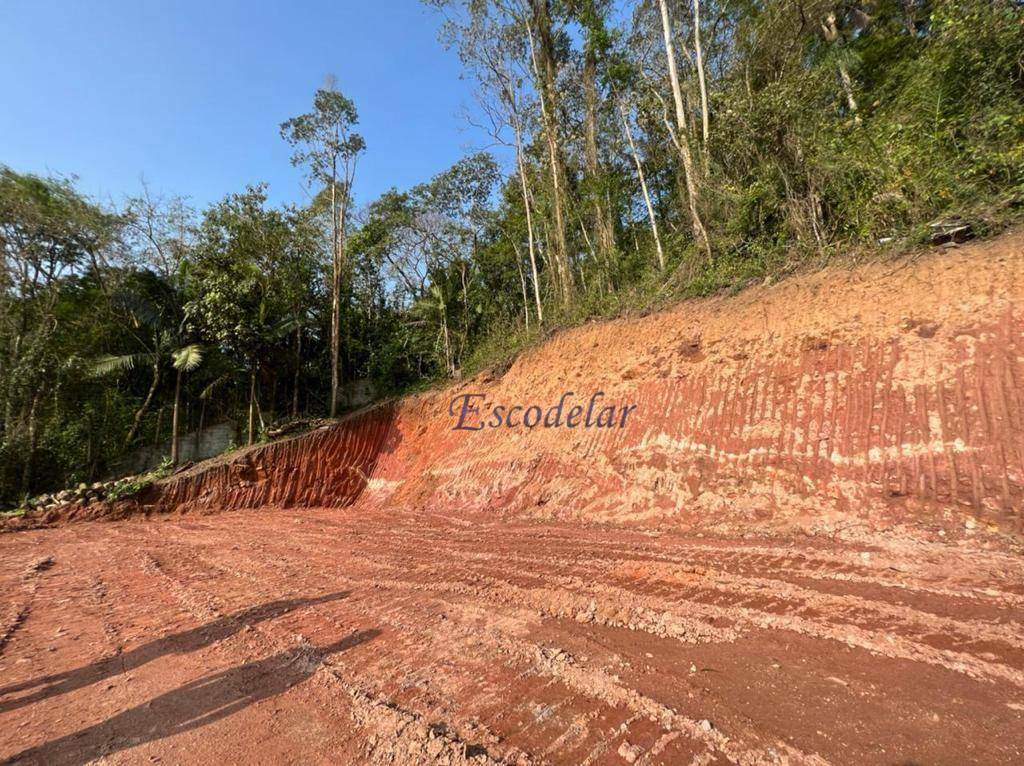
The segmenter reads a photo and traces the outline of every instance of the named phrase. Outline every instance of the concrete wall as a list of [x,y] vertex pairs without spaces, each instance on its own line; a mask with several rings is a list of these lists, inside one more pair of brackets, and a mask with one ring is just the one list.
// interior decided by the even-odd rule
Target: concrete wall
[[[223,453],[232,442],[238,444],[237,425],[234,421],[225,421],[205,428],[198,432],[192,431],[179,438],[179,463],[196,462]],[[142,447],[114,464],[112,475],[117,476],[141,473],[157,467],[164,458],[170,455],[171,447],[170,438],[157,445]]]

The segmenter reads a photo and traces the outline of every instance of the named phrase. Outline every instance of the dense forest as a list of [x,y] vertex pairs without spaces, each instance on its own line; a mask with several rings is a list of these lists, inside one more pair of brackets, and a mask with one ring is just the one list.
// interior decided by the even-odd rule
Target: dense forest
[[935,220],[964,220],[984,235],[1017,220],[1024,205],[1024,6],[1017,0],[635,0],[428,0],[441,20],[440,43],[456,52],[476,91],[495,152],[472,153],[421,185],[361,201],[351,193],[362,163],[372,161],[374,149],[359,134],[358,106],[343,95],[344,83],[329,81],[313,95],[309,112],[284,121],[279,129],[310,184],[309,205],[273,207],[259,179],[203,210],[147,190],[114,206],[88,199],[71,179],[25,174],[0,166],[0,504],[11,508],[33,493],[108,476],[119,456],[227,417],[241,424],[241,442],[264,439],[272,424],[292,418],[339,415],[351,405],[353,384],[369,382],[378,397],[469,374],[568,324],[777,276],[796,266],[882,245],[894,249],[924,242]]

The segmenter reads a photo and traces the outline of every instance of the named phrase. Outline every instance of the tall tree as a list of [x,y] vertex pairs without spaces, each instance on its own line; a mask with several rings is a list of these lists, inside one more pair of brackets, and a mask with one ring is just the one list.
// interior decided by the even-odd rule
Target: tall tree
[[567,232],[568,200],[567,177],[561,135],[560,107],[557,81],[559,64],[556,46],[556,33],[550,0],[529,0],[528,16],[524,20],[536,89],[538,93],[551,182],[552,229],[548,247],[556,278],[556,287],[563,307],[569,307],[576,288],[571,265]]
[[675,110],[676,124],[673,139],[679,152],[685,177],[690,218],[695,241],[704,248],[709,258],[711,257],[711,246],[700,213],[698,180],[689,139],[686,112],[677,67],[673,30],[667,0],[656,0],[659,4],[668,72]]
[[[490,120],[489,132],[496,141],[512,147],[515,155],[516,188],[521,196],[525,221],[526,251],[528,255],[534,305],[538,321],[544,323],[543,301],[541,297],[539,228],[535,216],[535,204],[530,188],[532,182],[527,154],[530,128],[530,109],[524,83],[532,78],[533,66],[528,56],[524,62],[524,23],[520,14],[500,3],[494,3],[493,7],[487,4],[468,4],[468,15],[461,26],[452,19],[448,22],[443,36],[449,46],[457,44],[461,60],[476,76],[480,85],[477,95],[479,104]],[[456,5],[458,0],[427,0],[440,7]],[[512,238],[513,251],[518,252],[519,244]],[[524,305],[528,325],[529,307]],[[511,131],[510,140],[505,131]]]
[[60,386],[69,361],[59,346],[61,338],[76,318],[60,309],[68,297],[69,282],[87,270],[94,285],[105,287],[108,257],[123,224],[123,218],[103,210],[82,196],[70,181],[18,173],[0,165],[0,310],[0,335],[4,342],[0,352],[0,384],[3,400],[0,415],[0,448],[17,454],[21,465],[20,486],[27,493],[33,481],[40,428],[47,400]]
[[707,157],[709,137],[709,103],[705,72],[705,65],[701,34],[700,9],[700,0],[693,0],[693,22],[695,57],[695,65],[697,72],[700,95],[701,110],[702,142],[705,152],[705,173],[708,169],[706,157]]
[[578,11],[580,22],[585,31],[583,64],[584,120],[584,160],[591,212],[591,225],[594,231],[598,256],[610,282],[615,249],[615,224],[605,176],[600,157],[599,138],[600,134],[599,107],[602,101],[599,86],[598,70],[601,62],[607,59],[610,40],[605,24],[607,0],[583,0]]
[[366,147],[363,138],[353,130],[359,119],[354,103],[329,83],[328,87],[318,90],[314,97],[313,111],[287,120],[281,126],[281,136],[296,148],[292,158],[293,165],[306,165],[312,182],[326,188],[330,210],[330,235],[332,259],[331,294],[331,387],[329,413],[332,418],[336,416],[341,380],[340,360],[342,300],[347,263],[346,258],[346,239],[357,160]]
[[266,208],[265,187],[257,186],[229,196],[205,212],[191,265],[190,298],[185,308],[189,329],[215,343],[235,359],[237,366],[247,373],[249,385],[247,441],[252,444],[255,438],[257,417],[262,421],[262,409],[259,402],[259,376],[264,353],[289,329],[287,306],[281,284],[290,233],[287,218],[278,210]]
[[620,111],[623,128],[635,164],[647,215],[655,245],[658,265],[661,271],[665,271],[665,258],[658,226],[657,217],[651,199],[641,159],[635,143],[630,125],[630,118],[627,110],[624,105],[620,105]]
[[176,372],[174,396],[172,414],[171,445],[170,461],[175,467],[179,461],[179,429],[182,380],[184,373],[191,372],[197,368],[202,360],[202,351],[198,345],[194,344],[181,348],[172,355],[172,364]]

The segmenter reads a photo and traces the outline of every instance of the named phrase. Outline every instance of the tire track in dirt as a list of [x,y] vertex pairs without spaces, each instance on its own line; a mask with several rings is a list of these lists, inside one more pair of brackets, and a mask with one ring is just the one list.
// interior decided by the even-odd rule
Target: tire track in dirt
[[[604,701],[614,707],[619,707],[627,700],[626,707],[647,719],[661,722],[663,728],[693,737],[695,733],[700,734],[696,738],[716,750],[718,741],[723,739],[721,734],[710,735],[695,721],[671,713],[666,719],[666,711],[653,701],[621,689],[614,693],[610,690],[610,682],[599,674],[589,684],[582,681],[585,677],[578,668],[572,673],[553,672],[555,667],[548,662],[545,647],[516,640],[507,632],[487,632],[491,639],[492,653],[485,658],[489,663],[500,657],[507,664],[509,656],[517,658],[521,665],[565,683],[569,680],[568,687],[586,695]],[[729,747],[739,759],[729,758],[741,763],[765,761],[758,755],[746,754],[736,743]],[[407,618],[403,618],[396,624],[392,613],[378,614],[379,621],[398,627],[407,623]],[[433,626],[433,634],[420,636],[418,642],[428,641],[432,644],[445,644],[446,638],[435,640],[434,636],[439,626]],[[466,634],[470,644],[481,641],[481,631],[479,625]],[[372,580],[378,587],[389,588],[392,584],[376,575]],[[407,613],[413,603],[406,601],[398,611]],[[447,661],[453,661],[462,655],[462,651],[449,654]],[[417,668],[430,668],[428,663],[415,663]],[[459,690],[449,690],[449,694],[457,694]],[[524,667],[517,667],[517,672],[522,673]],[[450,604],[450,601],[437,601],[441,604]],[[783,742],[776,746],[785,749]],[[288,580],[295,576],[289,572]],[[445,623],[444,628],[452,624]]]
[[[632,546],[614,548],[588,549],[585,566],[592,566],[598,563],[613,563],[620,568],[630,564],[639,569],[649,566],[654,570],[669,570],[674,566],[682,576],[689,575],[731,583],[734,590],[746,587],[765,589],[777,586],[782,592],[799,593],[808,598],[818,598],[818,590],[807,587],[812,584],[819,587],[830,580],[873,586],[869,592],[862,587],[836,593],[827,591],[819,596],[834,605],[839,605],[839,598],[849,597],[851,602],[867,608],[875,605],[891,617],[896,609],[880,597],[868,598],[864,593],[914,599],[922,594],[940,593],[946,598],[928,600],[928,604],[937,611],[931,612],[925,607],[910,610],[902,606],[897,609],[906,617],[911,611],[931,614],[951,628],[961,625],[972,631],[987,632],[987,623],[996,617],[1006,617],[1006,606],[1016,606],[1020,600],[1014,595],[986,589],[987,593],[980,593],[975,589],[968,592],[933,587],[906,579],[894,582],[883,578],[896,568],[882,564],[875,568],[876,576],[851,574],[855,569],[837,558],[830,572],[819,571],[829,563],[819,559],[811,572],[801,571],[799,556],[791,549],[784,555],[753,559],[753,566],[734,564],[735,556],[674,556]],[[516,552],[516,561],[551,564],[553,559],[563,566],[580,566],[581,560],[562,557],[555,553],[543,559]],[[460,554],[468,560],[488,563],[510,554],[481,551],[465,544]],[[1007,639],[1018,646],[1017,634],[999,625],[993,638],[997,640]],[[951,620],[950,616],[965,611],[988,618],[984,620]],[[884,588],[900,588],[901,594],[885,593]],[[845,567],[849,572],[845,574],[833,571]]]
[[[451,602],[457,597],[469,594],[480,595],[479,590],[475,591],[473,581],[463,580],[457,583],[437,586],[436,582],[428,585],[412,583],[407,580],[390,580],[378,570],[372,570],[359,575],[379,587],[390,588],[410,588],[421,592],[426,591],[435,596],[439,591],[443,602]],[[301,559],[305,561],[307,557],[315,555],[315,550],[326,547],[322,537],[314,536],[308,547],[303,545]],[[342,558],[347,562],[346,567],[350,568],[358,562],[360,567],[366,566],[366,560],[358,555],[353,557],[351,553]],[[393,557],[408,566],[405,552],[401,550],[393,552]],[[579,584],[574,581],[567,583],[575,591],[579,590]],[[501,604],[511,599],[498,596],[497,603]],[[493,610],[495,602],[489,599],[486,606]],[[294,534],[288,538],[292,542],[297,541]],[[518,566],[519,562],[510,560],[511,565]],[[294,573],[289,573],[289,578],[293,577]],[[259,575],[253,575],[258,579]],[[398,537],[402,536],[399,532]]]
[[[280,656],[283,668],[310,667],[310,681],[278,698],[286,721],[303,709],[316,720],[331,721],[330,752],[348,752],[353,762],[422,762],[430,752],[457,763],[571,763],[621,761],[625,752],[641,763],[701,762],[710,758],[749,763],[835,761],[884,735],[888,713],[864,730],[832,729],[833,742],[810,729],[789,741],[773,709],[816,698],[845,721],[900,702],[907,713],[930,703],[945,720],[949,714],[988,730],[1013,714],[1022,695],[1004,680],[978,682],[913,655],[895,660],[883,650],[866,663],[885,627],[862,621],[894,619],[913,633],[904,649],[917,647],[928,624],[968,634],[976,624],[996,638],[1020,616],[1011,603],[975,591],[969,573],[956,575],[970,602],[983,604],[985,618],[939,620],[893,601],[906,595],[900,587],[879,588],[880,598],[840,599],[813,586],[835,582],[803,575],[840,566],[870,579],[886,558],[875,551],[865,563],[853,548],[812,541],[794,550],[747,541],[698,541],[692,558],[686,541],[643,534],[626,535],[554,525],[479,525],[422,514],[374,516],[326,511],[255,514],[238,513],[154,523],[87,525],[47,533],[65,541],[53,550],[81,575],[70,587],[87,597],[96,580],[106,583],[113,613],[91,599],[81,603],[101,632],[103,620],[121,632],[129,652],[139,631],[124,632],[121,618],[147,601],[141,613],[153,626],[186,613],[186,624],[215,624],[257,604],[297,595],[349,592],[335,607],[300,610],[248,626],[241,623],[198,652],[180,655],[182,679]],[[905,567],[914,581],[944,588],[937,548]],[[321,657],[318,647],[369,628],[382,631],[364,649]],[[114,701],[121,706],[137,704],[166,686],[144,683],[162,664],[134,669],[142,683]],[[1020,743],[1014,737],[981,742],[971,762],[1002,760]],[[821,631],[847,631],[850,620],[861,620],[863,648],[847,649]],[[942,684],[964,701],[941,707],[931,691],[911,702],[921,683]],[[774,628],[772,609],[799,613],[807,623],[800,632]],[[738,673],[777,702],[751,710],[755,697],[735,686]],[[264,731],[269,742],[287,741],[289,726],[279,721]],[[901,680],[888,688],[892,703],[870,690],[889,674]],[[150,742],[141,753],[166,753],[176,739]],[[994,558],[976,574],[983,582],[1004,563]],[[949,742],[955,730],[947,726],[933,735],[936,743]],[[755,601],[766,587],[781,589],[774,599]],[[915,719],[914,732],[936,726],[929,719]],[[802,661],[812,662],[808,676],[797,672]],[[788,559],[803,579],[793,584]]]
[[25,566],[18,580],[17,586],[21,596],[10,604],[6,609],[6,614],[0,626],[0,657],[4,649],[14,635],[26,623],[36,596],[40,574],[50,568],[53,564],[53,556],[44,556],[33,559]]
[[[790,583],[781,578],[736,575],[711,567],[687,565],[673,566],[629,558],[601,558],[608,563],[614,562],[613,571],[631,579],[643,580],[643,591],[658,591],[661,583],[676,593],[686,592],[693,601],[706,594],[703,598],[728,597],[738,605],[761,601],[760,611],[771,614],[795,612],[829,615],[831,621],[873,629],[881,632],[894,630],[905,637],[926,643],[930,634],[937,632],[954,644],[987,642],[1002,646],[1004,652],[1011,652],[1017,665],[1024,665],[1024,652],[1024,642],[1019,621],[990,625],[988,621],[954,619],[950,617],[929,615],[906,606],[896,605],[851,594],[833,595]],[[580,567],[573,573],[578,561],[551,557],[535,557],[519,554],[507,558],[518,565],[529,564],[538,572],[553,564],[561,570],[592,581],[599,574],[607,577],[608,572],[593,567],[595,557],[590,557],[590,566]],[[491,556],[464,551],[461,556],[469,560],[481,559],[488,560]]]
[[[984,657],[929,644],[930,635],[954,628],[963,642],[990,642],[1004,645],[1003,653],[1022,645],[1010,626],[988,630],[984,625],[934,619],[910,610],[848,597],[838,598],[793,587],[776,587],[774,583],[718,576],[697,586],[660,588],[673,596],[658,599],[659,582],[653,573],[643,572],[644,582],[637,582],[620,567],[616,577],[588,569],[575,573],[556,557],[536,560],[505,554],[521,579],[529,570],[522,567],[533,562],[539,565],[530,575],[535,583],[547,582],[562,586],[556,590],[487,577],[483,569],[473,578],[456,582],[435,581],[421,589],[451,593],[484,595],[480,582],[488,584],[490,599],[497,603],[513,603],[554,616],[629,627],[683,640],[733,640],[738,633],[708,627],[712,624],[736,625],[741,630],[752,628],[779,628],[860,647],[882,655],[927,662],[980,678],[998,678],[1024,687],[1024,671],[996,662],[989,646]],[[772,588],[772,608],[753,604],[764,599],[763,588]],[[390,586],[398,585],[383,572],[373,574],[375,582]],[[796,613],[829,614],[827,625]],[[637,608],[635,590],[645,593],[650,606]],[[544,568],[561,563],[559,575],[553,576]],[[688,618],[665,619],[672,612],[688,614]],[[957,645],[957,641],[944,636],[940,643]],[[1019,651],[1012,654],[1019,667],[1022,657]],[[474,559],[472,553],[463,552],[463,561]],[[857,614],[858,607],[869,612],[868,616]],[[693,621],[693,614],[700,615],[701,621]],[[464,564],[463,572],[474,571]]]
[[[411,609],[416,608],[416,602],[411,599],[403,599],[396,602],[391,595],[392,604],[391,608],[375,612],[372,618],[380,623],[390,625],[396,632],[403,631],[410,621],[408,616]],[[431,660],[422,660],[418,662],[404,661],[400,667],[415,667],[417,676],[430,676],[429,669],[439,664],[449,663],[459,659],[466,660],[462,651],[449,653],[447,657],[435,658],[430,654]],[[406,700],[400,705],[393,698],[378,693],[376,697],[378,703],[390,709],[403,709],[409,714],[409,706],[423,707],[423,700],[415,696]],[[435,720],[439,711],[427,707],[423,712],[415,714],[427,720]],[[432,725],[457,730],[462,729],[462,722],[446,721]],[[422,647],[424,642],[435,643],[429,634],[416,637],[415,645]],[[433,627],[434,620],[430,619],[432,610],[428,608],[427,613],[423,616],[422,623]],[[372,676],[387,676],[391,673],[385,669],[382,673],[380,668],[375,668]],[[444,696],[450,696],[459,693],[460,689],[446,689]],[[488,655],[485,662],[481,663],[481,668],[493,663],[494,657]],[[517,667],[515,673],[522,676],[529,668]],[[259,580],[263,578],[258,574],[251,574],[247,579]],[[293,571],[286,574],[287,580],[293,580],[296,575]],[[238,576],[244,576],[235,567],[232,572]],[[414,645],[406,645],[406,651],[411,651]],[[257,571],[265,570],[265,564],[261,567],[257,567]],[[374,583],[380,589],[381,583]],[[433,678],[435,685],[439,679]],[[440,647],[445,644],[441,640]],[[398,682],[400,687],[405,684]]]
[[[447,758],[450,763],[499,763],[490,757],[483,746],[460,738],[442,722],[424,723],[424,716],[400,706],[390,699],[368,691],[362,683],[356,683],[335,664],[325,659],[322,663],[324,672],[353,700],[352,718],[364,728],[377,732],[368,739],[367,755],[373,763],[420,763],[425,754],[433,758]],[[223,566],[205,557],[187,543],[175,541],[170,550],[177,571],[169,571],[149,553],[142,553],[148,568],[166,579],[171,590],[182,603],[199,618],[208,619],[226,614],[222,599],[188,583],[212,581],[216,577],[232,577],[255,583],[266,583],[265,578],[245,575],[237,566]],[[310,638],[301,632],[260,626],[255,628],[257,641],[263,639],[269,649],[281,651],[296,647],[307,648],[312,646]],[[505,756],[502,761],[528,763],[529,759],[519,758],[525,754],[516,752]],[[343,633],[346,627],[334,621],[332,629]],[[331,705],[332,697],[322,701],[325,706]],[[381,615],[368,615],[363,619],[373,619]]]

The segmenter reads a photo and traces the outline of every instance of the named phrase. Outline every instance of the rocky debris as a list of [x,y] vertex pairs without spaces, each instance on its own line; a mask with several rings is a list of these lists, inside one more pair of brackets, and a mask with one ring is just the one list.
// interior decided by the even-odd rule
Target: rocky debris
[[643,752],[643,750],[635,745],[633,745],[627,741],[623,741],[618,750],[618,753],[627,763],[634,764]]
[[27,513],[34,512],[52,512],[67,506],[87,506],[106,501],[116,486],[132,482],[141,482],[143,475],[135,475],[105,482],[95,482],[91,484],[81,483],[74,489],[65,489],[52,493],[43,494],[28,500],[22,507]]
[[313,430],[324,426],[329,425],[329,421],[323,418],[300,418],[273,425],[266,433],[270,439],[278,439],[282,437]]
[[428,763],[449,766],[496,766],[500,763],[528,765],[532,760],[525,754],[511,750],[502,758],[493,757],[483,745],[468,742],[443,723],[431,723],[413,711],[402,708],[393,701],[375,696],[363,690],[352,690],[353,718],[366,732],[364,763],[398,766]]
[[535,658],[539,667],[543,668],[550,672],[559,669],[564,669],[576,665],[576,660],[573,655],[563,649],[556,647],[542,646],[537,647],[535,654]]
[[961,244],[974,238],[975,234],[971,224],[958,220],[940,221],[928,224],[931,231],[929,242],[933,245],[948,245]]
[[589,604],[585,610],[580,610],[575,616],[575,620],[580,623],[587,623],[595,621],[597,610],[596,600],[591,599]]

